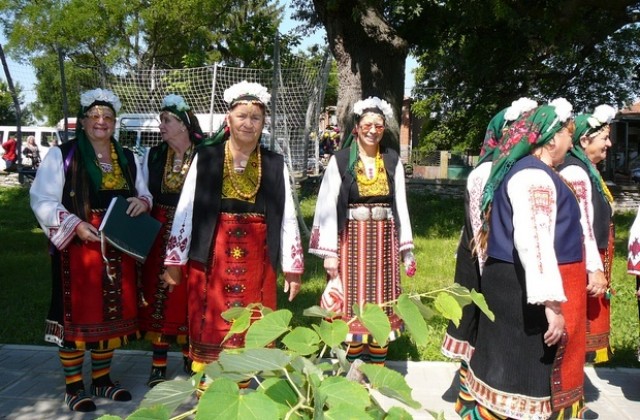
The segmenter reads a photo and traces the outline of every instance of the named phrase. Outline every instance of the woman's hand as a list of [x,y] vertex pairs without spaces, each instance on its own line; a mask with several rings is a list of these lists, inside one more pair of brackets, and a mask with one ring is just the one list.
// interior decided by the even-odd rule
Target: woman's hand
[[143,200],[139,198],[135,197],[131,197],[126,200],[130,203],[126,212],[129,216],[134,217],[139,215],[147,211],[148,211],[148,207],[147,203]]
[[338,258],[334,257],[328,257],[324,259],[324,267],[328,275],[329,279],[332,279],[338,276],[338,265],[339,261]]
[[75,232],[79,239],[85,242],[95,242],[100,241],[100,236],[97,228],[96,228],[88,222],[84,222],[84,221],[76,226]]
[[284,290],[285,293],[289,292],[289,301],[292,301],[299,292],[301,287],[301,275],[293,273],[285,273],[285,277]]
[[561,339],[564,333],[565,325],[565,320],[562,313],[560,302],[552,301],[547,301],[545,304],[545,315],[549,324],[543,338],[546,345],[551,346],[557,344]]
[[160,276],[160,278],[163,282],[163,286],[168,289],[169,292],[172,292],[174,287],[181,283],[182,275],[182,266],[167,266],[164,272]]
[[602,270],[596,270],[598,271],[588,273],[588,280],[587,291],[589,295],[595,297],[604,295],[607,290],[608,283],[604,274]]

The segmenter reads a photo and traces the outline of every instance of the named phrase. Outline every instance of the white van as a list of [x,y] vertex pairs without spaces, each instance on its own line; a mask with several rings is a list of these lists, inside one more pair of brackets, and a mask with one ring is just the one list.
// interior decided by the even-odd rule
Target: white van
[[[61,139],[57,129],[53,127],[25,126],[21,126],[23,159],[24,157],[24,147],[27,137],[33,135],[39,148],[40,157],[42,160],[50,148],[50,147],[61,144]],[[12,137],[17,139],[17,135],[18,131],[16,126],[0,126],[0,143],[3,143],[7,140]]]

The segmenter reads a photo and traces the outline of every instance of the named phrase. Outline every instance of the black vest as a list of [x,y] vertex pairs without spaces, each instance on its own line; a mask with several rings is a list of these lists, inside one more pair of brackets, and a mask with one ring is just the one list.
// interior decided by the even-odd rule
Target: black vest
[[63,166],[65,173],[65,183],[63,191],[62,202],[65,208],[85,221],[89,221],[89,214],[92,209],[106,209],[114,196],[121,195],[126,198],[137,196],[135,185],[137,170],[133,153],[129,149],[124,149],[124,154],[127,160],[127,167],[123,168],[123,175],[127,183],[127,189],[117,190],[96,190],[91,183],[78,147],[77,140],[74,139],[59,146],[62,152]]
[[578,166],[586,172],[590,180],[592,193],[593,217],[593,230],[598,249],[608,249],[609,233],[612,216],[612,208],[609,202],[603,194],[598,189],[590,175],[589,169],[584,162],[572,155],[567,155],[563,164],[557,169],[560,171],[566,167],[572,165]]
[[[192,260],[207,264],[211,255],[216,224],[221,210],[223,173],[224,167],[225,147],[224,143],[203,148],[198,149],[197,175],[193,209],[192,232],[192,239],[188,258]],[[267,243],[270,261],[275,272],[280,261],[281,234],[285,203],[285,183],[289,181],[283,179],[284,161],[283,156],[262,148],[261,152],[262,156],[262,175],[259,189],[256,198],[255,207],[260,213],[264,212],[267,226]]]
[[518,259],[513,236],[513,209],[507,193],[507,185],[510,179],[518,172],[525,169],[535,168],[544,170],[551,178],[555,186],[557,211],[555,228],[554,247],[558,263],[571,263],[583,260],[583,238],[580,220],[580,212],[576,198],[571,190],[558,175],[550,167],[533,156],[529,155],[515,163],[498,188],[495,193],[491,209],[490,224],[487,252],[488,256],[504,261],[512,263]]
[[148,186],[149,190],[152,195],[154,200],[154,204],[168,205],[169,206],[176,207],[180,196],[180,192],[162,192],[162,187],[165,167],[168,151],[168,146],[161,144],[150,148],[149,153],[148,164],[147,164],[149,175]]

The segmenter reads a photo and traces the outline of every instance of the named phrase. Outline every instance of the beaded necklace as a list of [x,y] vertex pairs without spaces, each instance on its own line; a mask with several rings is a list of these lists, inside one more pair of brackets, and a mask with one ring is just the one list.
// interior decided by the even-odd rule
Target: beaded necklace
[[184,182],[185,176],[189,169],[194,153],[193,145],[190,145],[184,154],[182,166],[173,165],[175,153],[170,147],[167,154],[164,171],[163,190],[169,191],[173,192],[180,191],[181,188]]
[[372,178],[367,178],[366,172],[362,158],[357,161],[356,168],[356,175],[358,183],[365,185],[372,185],[377,182],[379,173],[383,172],[384,168],[381,156],[378,151],[375,158],[375,164]]
[[122,171],[118,162],[118,156],[113,143],[110,143],[110,155],[112,164],[100,162],[96,159],[96,165],[102,170],[102,175],[101,188],[109,190],[126,188],[126,182],[123,176]]
[[[227,175],[233,191],[237,196],[246,200],[252,200],[256,195],[260,186],[262,173],[261,160],[261,154],[259,146],[252,152],[244,172],[238,173],[234,170],[233,162],[233,158],[228,140],[225,147],[225,171]],[[253,168],[257,169],[257,177],[254,173]]]

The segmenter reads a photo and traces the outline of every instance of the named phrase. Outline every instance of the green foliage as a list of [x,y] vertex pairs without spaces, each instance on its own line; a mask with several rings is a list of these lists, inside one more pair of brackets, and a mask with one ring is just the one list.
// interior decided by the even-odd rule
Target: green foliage
[[[223,350],[218,360],[208,365],[204,370],[210,382],[194,409],[197,419],[206,419],[216,412],[216,418],[225,419],[268,418],[369,418],[373,414],[377,419],[387,415],[377,403],[373,389],[414,409],[421,409],[421,405],[412,398],[410,388],[401,374],[382,366],[355,363],[351,366],[346,360],[346,351],[342,347],[346,340],[348,329],[347,324],[357,319],[369,329],[378,342],[386,344],[391,330],[388,318],[382,308],[393,305],[415,338],[427,334],[424,314],[432,315],[420,309],[424,305],[421,299],[433,299],[432,293],[411,296],[402,294],[396,302],[388,302],[380,305],[366,304],[362,307],[355,306],[356,317],[346,322],[335,318],[339,315],[316,306],[308,309],[305,314],[323,318],[320,324],[313,329],[305,327],[291,327],[292,312],[288,310],[266,311],[257,303],[244,308],[234,308],[224,313],[224,318],[232,321],[235,328],[237,319],[246,319],[247,315],[256,316],[256,310],[262,315],[244,330],[234,329],[239,333],[246,332],[246,348]],[[140,409],[132,414],[129,419],[147,418],[166,419],[195,389],[203,374],[197,374],[189,380],[174,380],[159,384],[146,395]],[[437,291],[436,301],[452,289],[467,304],[472,304],[470,293],[457,284],[448,289]],[[258,384],[257,390],[239,390],[235,382],[252,377]],[[407,418],[407,411],[398,407],[388,415],[392,418]],[[338,357],[336,361],[321,359],[327,347]],[[287,350],[270,347],[279,340]],[[486,305],[481,296],[476,295],[474,299]],[[365,387],[362,375],[366,377],[369,387]],[[457,313],[448,307],[447,312]],[[441,413],[433,413],[437,419]],[[453,305],[459,302],[452,298]]]

